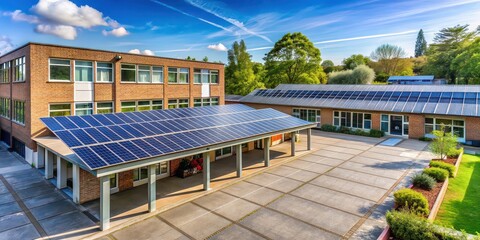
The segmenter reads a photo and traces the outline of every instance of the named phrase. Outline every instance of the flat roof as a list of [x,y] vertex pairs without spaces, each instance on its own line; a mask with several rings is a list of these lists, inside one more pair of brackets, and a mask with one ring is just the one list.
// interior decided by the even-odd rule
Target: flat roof
[[472,116],[476,117],[480,116],[480,85],[353,85],[293,84],[282,84],[274,89],[258,89],[237,101],[240,103],[254,103],[303,107],[343,109],[350,110],[410,113],[461,116]]
[[[154,164],[150,160],[159,161],[175,159],[182,155],[187,156],[241,143],[282,133],[315,127],[315,124],[288,115],[272,109],[265,109],[257,110],[242,104],[175,109],[137,112],[42,118],[42,122],[72,151],[89,171],[104,174],[112,169],[116,171],[125,170],[122,165],[130,169],[142,164]],[[46,140],[39,138],[46,145]],[[78,160],[72,157],[73,162]],[[61,150],[67,154],[67,150]]]
[[400,80],[405,81],[414,81],[425,80],[429,80],[433,81],[434,79],[434,75],[418,75],[416,76],[390,76],[388,79],[388,81],[396,81]]

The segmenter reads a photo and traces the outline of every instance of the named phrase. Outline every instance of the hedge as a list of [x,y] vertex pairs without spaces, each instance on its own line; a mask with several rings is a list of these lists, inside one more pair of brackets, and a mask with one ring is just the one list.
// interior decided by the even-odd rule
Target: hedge
[[455,171],[455,166],[451,164],[445,162],[439,161],[431,161],[429,165],[430,167],[434,167],[443,169],[448,171],[449,173],[449,177],[453,177],[453,175]]
[[449,172],[447,170],[436,167],[432,167],[424,170],[423,173],[428,175],[434,178],[437,182],[441,182],[445,181],[448,177],[449,176]]
[[383,131],[372,129],[369,131],[365,131],[361,129],[357,129],[353,130],[347,127],[341,126],[343,127],[339,127],[328,124],[323,124],[320,128],[320,130],[328,132],[335,132],[347,134],[363,136],[380,138],[384,136],[385,134]]
[[422,194],[411,189],[403,189],[396,191],[394,194],[394,201],[396,205],[399,209],[407,209],[415,213],[426,216],[429,214],[429,205],[427,199]]

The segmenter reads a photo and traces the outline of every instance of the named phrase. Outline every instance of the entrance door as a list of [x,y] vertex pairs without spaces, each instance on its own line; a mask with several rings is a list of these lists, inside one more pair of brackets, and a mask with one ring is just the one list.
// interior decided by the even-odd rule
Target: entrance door
[[391,115],[390,118],[390,134],[395,135],[402,135],[403,133],[403,117],[401,116]]

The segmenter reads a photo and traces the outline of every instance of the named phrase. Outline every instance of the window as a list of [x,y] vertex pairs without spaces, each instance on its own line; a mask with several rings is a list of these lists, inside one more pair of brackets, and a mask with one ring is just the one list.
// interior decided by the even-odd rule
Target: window
[[151,102],[149,101],[138,101],[137,104],[137,111],[146,111],[151,110]]
[[209,83],[210,71],[207,69],[194,69],[194,83]]
[[352,112],[334,111],[334,125],[338,127],[344,127],[362,129],[367,129],[365,130],[371,129],[372,120],[371,119],[371,114],[367,113]]
[[96,104],[96,113],[99,114],[107,114],[112,113],[114,112],[113,103],[114,102],[99,102],[97,103]]
[[83,61],[77,61],[79,60],[75,61],[75,81],[78,82],[92,82],[93,80],[93,62]]
[[135,65],[125,64],[121,64],[121,81],[124,82],[135,82],[136,80],[136,67]]
[[232,154],[232,147],[225,147],[227,148],[217,149],[215,152],[215,157],[217,158],[221,158],[229,156],[233,155]]
[[0,116],[10,119],[10,99],[6,98],[0,98]]
[[69,81],[71,80],[71,76],[70,69],[71,68],[70,64],[70,60],[51,59],[49,60],[50,70],[50,74],[49,79],[52,81]]
[[118,185],[116,184],[118,183],[117,178],[117,174],[113,174],[109,175],[110,184],[110,188],[113,189],[113,188],[117,188]]
[[99,62],[95,65],[97,65],[97,70],[96,68],[97,73],[96,80],[98,82],[113,82],[113,64],[111,63],[105,63]]
[[189,69],[187,68],[168,68],[168,82],[171,83],[183,83],[181,84],[189,83]]
[[16,122],[21,124],[25,124],[25,102],[23,101],[13,100],[13,105],[12,120]]
[[187,99],[173,99],[168,101],[168,109],[179,108],[188,108],[189,106],[189,100]]
[[294,108],[293,111],[292,115],[303,120],[315,123],[320,123],[321,116],[320,114],[320,110],[308,109],[302,109]]
[[409,116],[405,116],[407,115],[403,116],[403,133],[404,135],[408,135],[409,131]]
[[49,115],[50,117],[63,116],[70,116],[71,114],[71,105],[68,103],[64,103],[66,104],[50,104],[49,109]]
[[219,74],[218,70],[210,70],[210,83],[213,84],[218,84],[219,82]]
[[212,98],[198,98],[194,99],[194,107],[209,106],[218,105],[218,97],[214,97]]
[[150,66],[138,66],[138,82],[141,83],[150,83],[151,81],[151,77]]
[[89,115],[93,114],[93,104],[91,103],[76,103],[75,106],[75,115],[78,116]]
[[10,64],[9,62],[5,62],[5,63],[0,64],[0,83],[9,83],[9,72]]
[[159,110],[163,109],[163,100],[153,100],[152,103],[152,110]]
[[152,83],[163,83],[164,76],[163,75],[163,67],[159,67],[153,66],[152,69]]
[[[140,167],[142,168],[135,169],[133,173],[133,180],[135,181],[139,181],[146,180],[148,177],[148,167]],[[168,162],[164,162],[156,164],[155,174],[158,176],[159,175],[164,175],[168,173]]]
[[464,140],[465,136],[465,124],[464,120],[449,119],[433,118],[425,118],[425,134],[430,134],[435,130],[441,130],[442,126],[444,126],[445,132],[452,132],[462,141]]
[[383,131],[387,133],[389,132],[389,115],[382,114],[381,117],[381,131]]
[[121,105],[121,112],[132,112],[136,110],[136,103],[134,102],[122,102]]
[[26,70],[25,63],[25,57],[21,57],[14,60],[14,69],[13,67],[14,73],[14,82],[24,82],[26,78],[25,68]]

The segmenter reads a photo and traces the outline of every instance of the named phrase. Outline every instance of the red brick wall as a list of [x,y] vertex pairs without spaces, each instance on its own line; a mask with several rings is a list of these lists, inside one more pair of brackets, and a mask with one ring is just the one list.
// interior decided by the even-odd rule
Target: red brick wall
[[181,161],[181,159],[178,159],[170,161],[170,176],[175,176],[177,170]]
[[80,183],[79,202],[80,204],[93,200],[98,199],[100,196],[100,182],[98,178],[86,171],[82,169],[80,169],[80,180],[79,185]]
[[131,170],[127,171],[118,173],[118,183],[119,191],[123,191],[128,189],[133,188],[133,170]]
[[466,136],[466,140],[480,140],[480,118],[467,117],[466,119],[465,117]]
[[425,117],[422,115],[414,114],[408,115],[409,117],[409,138],[417,139],[423,137],[425,133],[425,129],[424,127],[425,121]]

